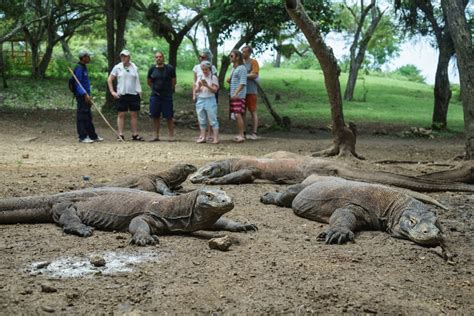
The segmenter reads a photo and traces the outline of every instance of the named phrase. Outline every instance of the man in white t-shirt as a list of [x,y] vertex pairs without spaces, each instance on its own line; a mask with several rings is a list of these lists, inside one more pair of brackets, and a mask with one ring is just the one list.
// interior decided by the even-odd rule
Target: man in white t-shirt
[[[130,61],[130,52],[127,50],[122,50],[120,54],[121,62],[114,66],[108,78],[108,83],[109,91],[116,100],[116,108],[118,113],[117,118],[118,131],[120,139],[125,140],[123,133],[125,121],[125,113],[129,111],[130,115],[132,136],[132,141],[141,141],[145,140],[138,134],[138,112],[140,111],[141,95],[142,91],[138,73],[138,69],[135,64]],[[117,91],[114,90],[113,82],[116,78],[117,82]]]

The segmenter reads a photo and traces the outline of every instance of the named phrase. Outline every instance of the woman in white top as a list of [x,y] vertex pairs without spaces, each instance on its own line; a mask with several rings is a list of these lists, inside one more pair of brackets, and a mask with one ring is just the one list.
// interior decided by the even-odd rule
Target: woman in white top
[[[142,91],[138,73],[138,69],[135,64],[130,61],[130,52],[127,50],[123,50],[120,54],[121,62],[114,66],[108,78],[108,87],[111,94],[116,100],[116,106],[118,114],[117,119],[117,123],[119,136],[118,140],[125,140],[123,133],[125,121],[125,113],[130,111],[130,121],[133,141],[141,141],[145,140],[138,134],[138,112],[140,111],[141,95]],[[113,81],[117,78],[117,91],[114,90]]]
[[202,74],[197,76],[195,83],[194,82],[193,96],[196,102],[196,111],[198,118],[200,129],[200,135],[197,140],[198,143],[206,143],[206,129],[209,124],[212,129],[212,144],[219,144],[219,125],[217,117],[217,104],[215,94],[219,88],[217,76],[211,73],[212,69],[212,64],[208,61],[203,61],[200,65]]
[[[193,76],[194,74],[193,82],[193,86],[196,81],[198,77],[202,75],[202,71],[201,64],[202,61],[208,61],[212,63],[213,56],[212,53],[209,49],[204,49],[199,52],[199,63],[193,67]],[[211,126],[208,126],[207,131],[208,129],[207,134],[208,136],[207,141],[212,142],[213,140],[212,136],[212,131]],[[217,68],[213,65],[212,64],[211,71],[212,75],[213,75],[217,76]],[[218,103],[218,89],[215,93],[216,103]],[[196,102],[196,97],[194,94],[194,86],[193,88],[193,102]]]

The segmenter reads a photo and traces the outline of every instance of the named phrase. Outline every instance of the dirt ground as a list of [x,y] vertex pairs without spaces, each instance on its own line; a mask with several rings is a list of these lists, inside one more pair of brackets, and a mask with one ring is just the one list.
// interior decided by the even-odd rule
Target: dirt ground
[[[229,236],[235,241],[228,252],[211,250],[206,239],[189,236],[162,236],[159,245],[151,247],[138,247],[128,244],[129,233],[95,231],[93,237],[87,238],[65,235],[60,228],[52,224],[0,225],[0,314],[97,314],[136,315],[149,314],[312,313],[457,314],[470,314],[474,310],[473,279],[473,220],[474,198],[471,194],[446,192],[429,194],[450,207],[450,211],[437,210],[451,250],[456,254],[454,265],[448,264],[434,252],[410,242],[393,238],[383,232],[365,231],[357,234],[355,243],[344,245],[327,245],[316,240],[316,236],[325,229],[326,225],[294,216],[291,210],[259,204],[259,195],[285,186],[261,182],[256,184],[224,186],[224,190],[235,199],[235,208],[226,216],[242,222],[256,224],[260,230],[254,233],[214,233]],[[111,131],[95,116],[98,133],[106,139],[103,143],[79,144],[76,139],[73,113],[51,111],[38,113],[0,112],[0,198],[54,193],[86,187],[113,179],[125,174],[164,169],[180,162],[193,163],[200,166],[209,161],[242,155],[263,155],[280,149],[304,155],[328,147],[331,141],[330,133],[323,130],[295,130],[288,133],[263,131],[260,140],[234,144],[230,127],[224,127],[221,145],[195,144],[196,131],[178,125],[176,142],[117,142]],[[390,132],[383,136],[373,134],[377,126],[362,126],[363,132],[358,139],[357,151],[371,162],[383,159],[411,160],[452,164],[449,159],[463,151],[463,137],[449,139],[397,138]],[[427,164],[381,165],[371,167],[413,174],[442,168]],[[88,262],[94,254],[109,260],[103,268],[94,268]],[[127,269],[114,272],[111,263],[114,256],[120,258]],[[144,116],[140,120],[144,136],[151,137],[148,120]],[[183,186],[187,190],[199,187],[186,181]],[[50,262],[48,267],[37,266],[41,262]],[[85,272],[76,276],[71,271]]]

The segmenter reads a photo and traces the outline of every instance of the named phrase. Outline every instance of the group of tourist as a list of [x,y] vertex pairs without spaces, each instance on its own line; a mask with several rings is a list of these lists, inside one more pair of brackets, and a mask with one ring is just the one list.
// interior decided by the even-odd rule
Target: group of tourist
[[[237,134],[233,141],[240,144],[247,139],[257,140],[258,117],[257,112],[257,82],[259,78],[259,65],[257,61],[251,58],[252,50],[251,46],[244,46],[241,51],[233,50],[229,55],[233,68],[230,76],[227,80],[230,86],[229,105],[229,117],[236,122]],[[117,113],[117,140],[126,141],[124,134],[126,112],[130,113],[131,141],[144,141],[143,137],[138,134],[138,114],[140,110],[142,97],[142,89],[139,78],[138,68],[131,60],[131,53],[127,50],[121,50],[120,55],[121,62],[114,66],[107,80],[109,90],[115,101]],[[218,98],[219,86],[216,67],[212,63],[212,54],[207,48],[199,53],[199,63],[193,67],[194,78],[192,92],[192,98],[195,106],[200,132],[196,142],[219,144]],[[149,68],[147,76],[147,83],[151,90],[149,109],[149,114],[153,121],[153,137],[148,141],[160,141],[160,123],[162,118],[167,119],[168,135],[168,141],[174,141],[173,94],[176,84],[176,73],[174,67],[165,63],[165,58],[163,52],[159,51],[155,53],[155,64]],[[73,71],[80,84],[74,84],[74,92],[77,103],[77,131],[80,143],[91,143],[104,140],[96,132],[92,121],[90,89],[90,81],[88,76],[87,65],[90,61],[90,53],[84,51],[79,53],[79,62]],[[249,134],[245,134],[245,114],[248,110],[250,112],[252,130]]]

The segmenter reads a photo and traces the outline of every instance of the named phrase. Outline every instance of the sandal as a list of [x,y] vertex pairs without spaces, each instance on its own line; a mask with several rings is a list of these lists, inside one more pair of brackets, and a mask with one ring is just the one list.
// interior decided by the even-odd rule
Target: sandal
[[140,136],[138,134],[136,135],[132,135],[132,141],[144,141],[144,139]]
[[196,143],[206,143],[206,139],[203,137],[199,137],[196,141]]
[[121,135],[117,136],[117,141],[125,141],[125,139],[124,135]]
[[233,141],[236,143],[243,143],[245,140],[245,138],[240,136],[236,136]]
[[161,140],[157,137],[158,138],[153,138],[148,141],[150,142],[157,142]]

